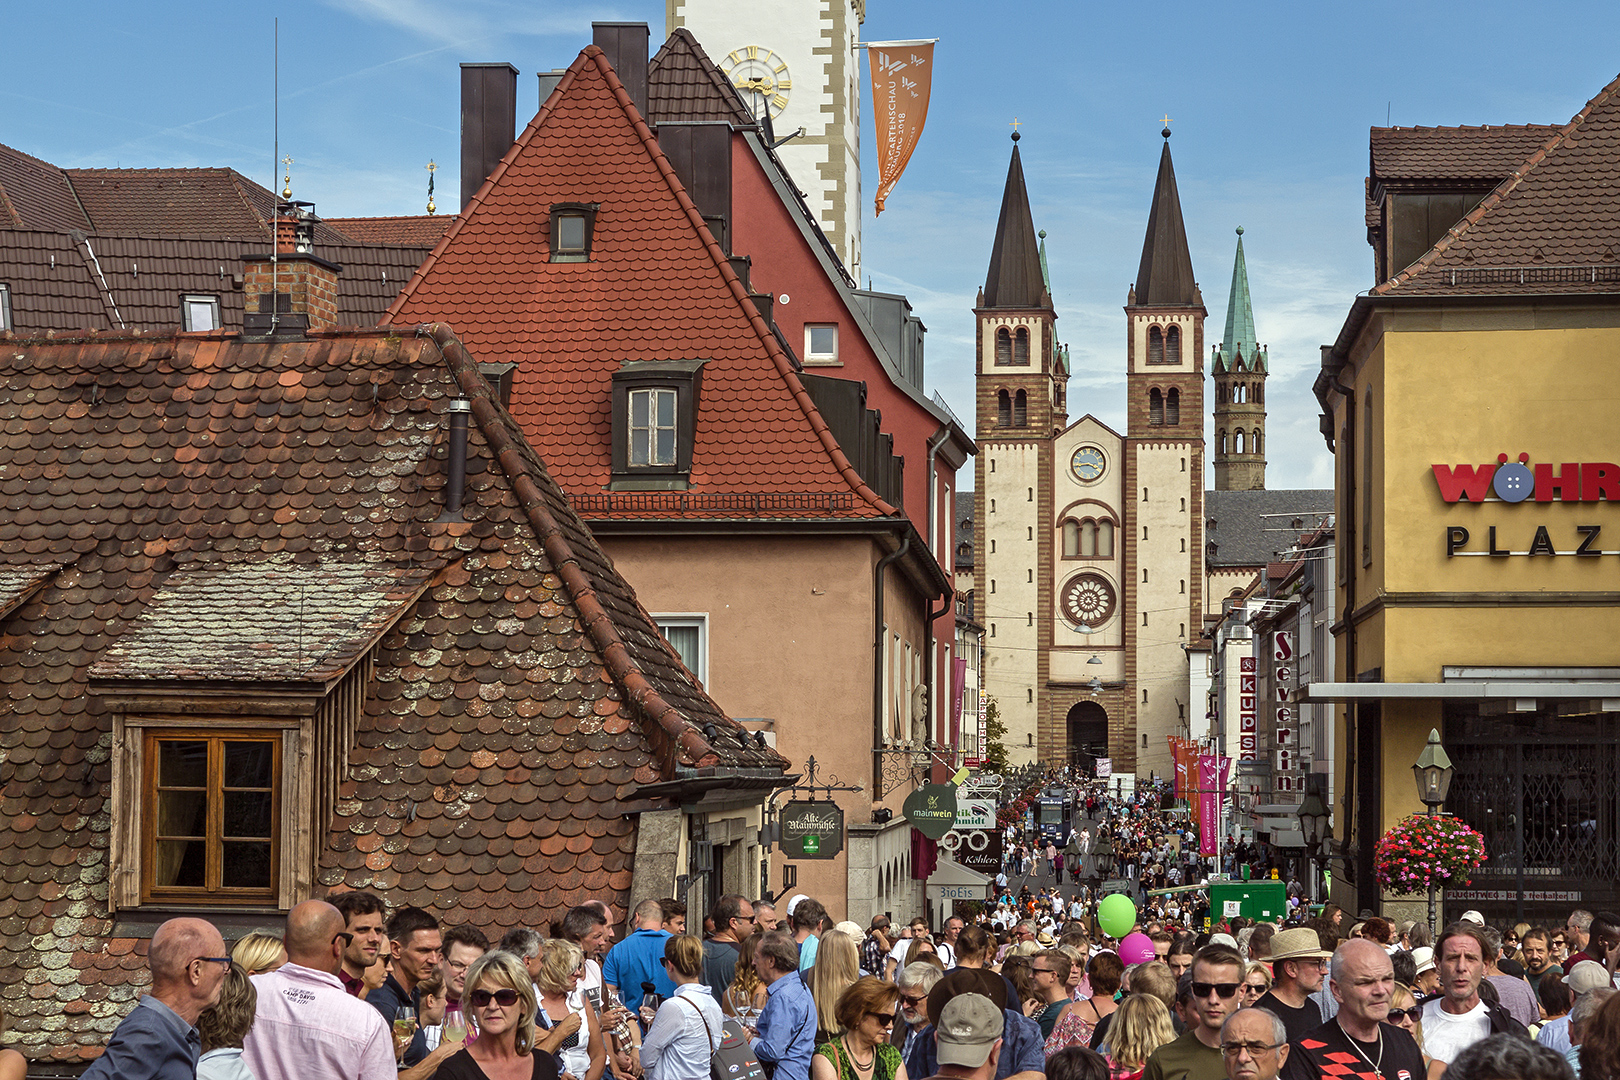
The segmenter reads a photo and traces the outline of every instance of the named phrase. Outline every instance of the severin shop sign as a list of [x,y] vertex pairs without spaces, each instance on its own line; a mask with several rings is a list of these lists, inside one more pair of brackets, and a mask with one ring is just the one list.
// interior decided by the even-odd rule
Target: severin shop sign
[[[1620,501],[1620,466],[1609,462],[1539,463],[1531,465],[1528,453],[1522,453],[1511,463],[1507,454],[1499,454],[1497,464],[1467,465],[1433,464],[1431,468],[1442,500],[1448,504],[1498,502],[1513,504],[1529,501],[1539,503]],[[1447,557],[1466,556],[1506,557],[1511,556],[1570,555],[1592,557],[1620,553],[1605,551],[1598,542],[1601,526],[1597,524],[1574,525],[1575,537],[1568,537],[1564,550],[1555,543],[1546,525],[1536,525],[1525,550],[1514,550],[1510,540],[1499,541],[1497,524],[1488,526],[1484,549],[1467,550],[1472,535],[1468,528],[1454,525],[1445,527]],[[1514,530],[1528,533],[1528,524]]]

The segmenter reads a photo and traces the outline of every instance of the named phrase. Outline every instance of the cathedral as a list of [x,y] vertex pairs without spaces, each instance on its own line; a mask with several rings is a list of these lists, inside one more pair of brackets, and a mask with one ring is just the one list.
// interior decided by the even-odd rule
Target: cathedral
[[1164,774],[1169,764],[1166,735],[1197,736],[1205,729],[1204,625],[1235,581],[1253,580],[1255,567],[1225,568],[1213,579],[1206,555],[1206,494],[1264,490],[1266,351],[1256,343],[1240,232],[1223,339],[1212,353],[1215,492],[1205,492],[1205,305],[1192,266],[1166,128],[1137,276],[1125,304],[1126,430],[1117,432],[1091,414],[1068,419],[1068,351],[1059,344],[1042,235],[1034,227],[1019,150],[1014,143],[986,280],[976,302],[976,457],[974,585],[984,636],[983,691],[997,702],[1011,762],[1110,759],[1114,774]]

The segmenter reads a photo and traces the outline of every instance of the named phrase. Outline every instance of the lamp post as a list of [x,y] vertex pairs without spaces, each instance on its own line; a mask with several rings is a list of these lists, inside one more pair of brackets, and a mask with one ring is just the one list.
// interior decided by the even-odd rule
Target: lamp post
[[1324,836],[1327,830],[1328,811],[1319,794],[1315,790],[1308,792],[1297,811],[1305,844],[1311,881],[1310,900],[1316,900],[1319,893],[1317,863],[1318,853],[1325,851]]
[[[1425,748],[1412,768],[1418,787],[1420,800],[1424,803],[1430,816],[1436,816],[1447,798],[1455,770],[1440,741],[1437,729],[1431,729]],[[1431,879],[1428,892],[1428,923],[1432,941],[1436,928],[1434,887]]]

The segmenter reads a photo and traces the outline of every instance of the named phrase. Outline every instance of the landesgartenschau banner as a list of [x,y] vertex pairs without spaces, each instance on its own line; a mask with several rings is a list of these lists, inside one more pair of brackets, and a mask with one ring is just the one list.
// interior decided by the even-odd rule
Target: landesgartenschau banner
[[905,169],[922,133],[928,111],[935,39],[864,43],[868,52],[879,177],[874,213],[881,215],[887,197]]
[[1218,855],[1219,843],[1221,794],[1225,786],[1230,759],[1213,755],[1200,755],[1197,760],[1199,787],[1199,851],[1202,856]]

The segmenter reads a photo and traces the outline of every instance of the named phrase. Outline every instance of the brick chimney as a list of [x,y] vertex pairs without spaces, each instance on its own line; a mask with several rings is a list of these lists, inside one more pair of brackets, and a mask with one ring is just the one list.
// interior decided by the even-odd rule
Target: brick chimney
[[313,254],[315,229],[320,219],[314,213],[310,202],[284,202],[279,204],[274,222],[275,255],[244,256],[243,288],[245,305],[243,335],[248,338],[302,338],[309,329],[326,329],[337,325],[338,279],[342,268]]

